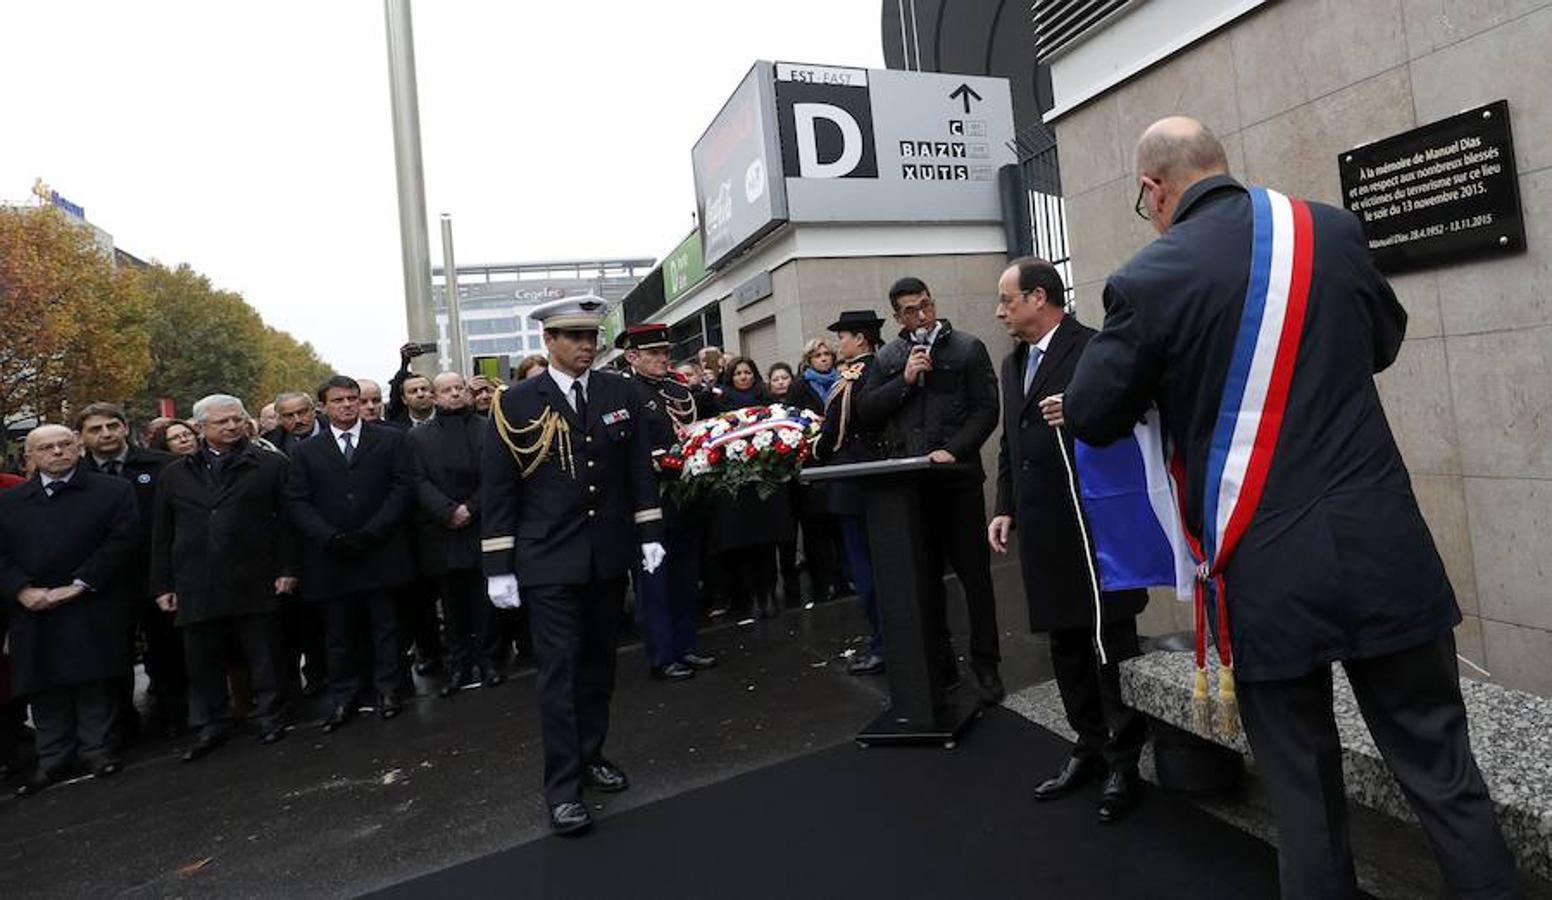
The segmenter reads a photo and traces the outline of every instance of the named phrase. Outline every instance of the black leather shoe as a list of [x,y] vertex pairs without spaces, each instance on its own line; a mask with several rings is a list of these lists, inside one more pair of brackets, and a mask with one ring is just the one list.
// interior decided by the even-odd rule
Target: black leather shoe
[[681,681],[695,677],[695,669],[683,663],[675,661],[665,665],[651,668],[650,674],[653,679],[660,680]]
[[438,691],[438,696],[442,698],[448,698],[454,696],[462,690],[462,686],[457,680],[447,682]]
[[706,670],[716,667],[718,660],[715,656],[698,652],[691,652],[681,655],[679,662],[696,670]]
[[1098,806],[1098,818],[1100,822],[1108,824],[1120,821],[1138,802],[1140,789],[1138,773],[1134,770],[1124,770],[1110,773],[1105,780]]
[[869,652],[856,656],[848,663],[846,670],[849,675],[859,676],[879,674],[885,671],[885,661],[882,655]]
[[593,788],[602,792],[611,793],[623,791],[629,787],[629,781],[625,773],[612,763],[606,760],[601,759],[587,766],[584,771],[584,783]]
[[279,726],[272,729],[268,730],[262,732],[259,738],[259,743],[266,746],[276,744],[286,736],[286,730],[285,726]]
[[997,669],[990,666],[972,666],[977,683],[977,688],[982,705],[988,707],[1000,704],[1007,694]]
[[343,705],[334,708],[330,715],[323,721],[322,730],[326,733],[331,733],[339,729],[355,716],[355,710],[353,705]]
[[380,718],[384,720],[394,719],[402,710],[402,703],[396,696],[389,694],[384,694],[379,699],[377,706],[377,711]]
[[503,684],[506,679],[506,677],[498,667],[489,667],[486,672],[483,679],[483,684],[488,687],[494,687]]
[[1035,788],[1034,795],[1036,800],[1045,801],[1057,799],[1068,795],[1083,785],[1099,778],[1104,771],[1104,766],[1099,759],[1081,759],[1074,756],[1067,759],[1060,770],[1051,778],[1043,782]]
[[426,675],[433,674],[441,670],[443,666],[443,661],[439,658],[430,658],[416,662],[413,666],[414,673],[418,675]]
[[58,776],[52,773],[39,770],[33,773],[27,780],[16,789],[15,796],[19,798],[32,796],[45,790],[59,780]]
[[110,777],[118,773],[122,768],[122,762],[116,758],[107,758],[98,761],[92,764],[91,769],[93,776],[97,778],[105,778]]
[[552,806],[550,810],[550,823],[553,831],[558,835],[571,835],[583,832],[591,827],[592,819],[584,804],[576,802],[568,802]]
[[195,742],[185,752],[182,757],[182,762],[194,762],[212,753],[224,743],[226,739],[225,733],[210,733],[200,735]]

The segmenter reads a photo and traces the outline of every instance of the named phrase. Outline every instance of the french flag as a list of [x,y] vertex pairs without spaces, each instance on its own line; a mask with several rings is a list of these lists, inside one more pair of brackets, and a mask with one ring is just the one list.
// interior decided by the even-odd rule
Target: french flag
[[1194,598],[1197,567],[1181,523],[1175,485],[1168,468],[1166,452],[1158,412],[1152,409],[1130,435],[1107,446],[1093,446],[1078,440],[1075,444],[1075,464],[1087,538],[1097,565],[1096,578],[1102,591],[1155,587],[1173,587],[1179,600],[1187,602]]

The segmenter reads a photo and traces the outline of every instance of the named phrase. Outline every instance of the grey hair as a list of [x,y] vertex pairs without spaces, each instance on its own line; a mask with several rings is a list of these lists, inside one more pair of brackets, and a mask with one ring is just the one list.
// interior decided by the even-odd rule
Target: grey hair
[[312,396],[306,392],[292,391],[285,391],[278,394],[274,402],[276,406],[294,399],[305,399],[312,403]]
[[237,407],[244,417],[249,417],[241,400],[234,396],[220,393],[206,396],[195,402],[192,413],[193,420],[200,425],[207,421],[212,410],[232,406]]

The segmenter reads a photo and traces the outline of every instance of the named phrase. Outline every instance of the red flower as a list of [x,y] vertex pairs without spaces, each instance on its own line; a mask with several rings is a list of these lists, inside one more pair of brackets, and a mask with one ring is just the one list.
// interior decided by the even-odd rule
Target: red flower
[[713,447],[707,451],[707,460],[710,465],[715,465],[722,461],[723,452],[721,447]]
[[744,454],[747,459],[753,459],[758,453],[758,449],[751,443],[746,446]]

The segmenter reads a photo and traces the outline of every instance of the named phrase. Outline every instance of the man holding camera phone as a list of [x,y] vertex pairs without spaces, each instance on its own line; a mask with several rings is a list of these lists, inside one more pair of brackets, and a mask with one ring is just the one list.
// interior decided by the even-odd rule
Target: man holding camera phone
[[997,376],[985,344],[970,334],[955,330],[947,319],[939,319],[928,286],[916,277],[900,278],[888,292],[894,316],[903,330],[879,351],[857,405],[864,427],[882,431],[891,458],[926,456],[938,464],[963,464],[963,471],[946,472],[923,482],[922,499],[930,540],[917,551],[928,554],[936,590],[930,614],[940,647],[940,678],[946,688],[957,687],[960,678],[946,619],[946,599],[941,578],[945,563],[951,565],[964,588],[971,626],[970,657],[982,703],[999,703],[1005,692],[998,671],[1000,656],[989,549],[981,536],[985,528],[984,472],[980,449],[996,428],[1000,409]]

